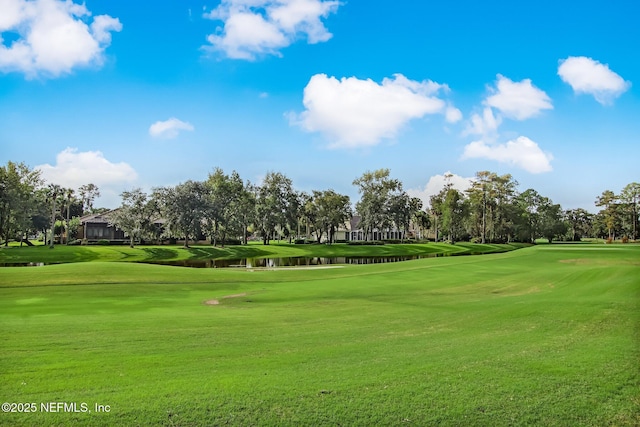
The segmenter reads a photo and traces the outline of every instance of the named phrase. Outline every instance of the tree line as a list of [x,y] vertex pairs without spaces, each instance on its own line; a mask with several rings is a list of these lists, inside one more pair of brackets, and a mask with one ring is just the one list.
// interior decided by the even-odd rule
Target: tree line
[[[640,183],[630,183],[617,194],[609,189],[596,198],[595,205],[601,209],[595,215],[584,209],[563,210],[561,206],[533,189],[518,191],[518,182],[509,174],[501,175],[488,171],[478,172],[468,189],[461,191],[453,187],[449,174],[440,192],[430,197],[429,206],[425,207],[420,199],[409,195],[399,180],[392,178],[388,169],[365,172],[353,182],[361,198],[353,205],[350,197],[331,190],[297,191],[288,177],[279,172],[269,172],[259,185],[243,180],[235,170],[229,174],[216,167],[203,182],[190,180],[175,186],[155,188],[148,194],[138,188],[123,192],[120,207],[107,213],[110,223],[123,231],[132,245],[140,241],[161,241],[165,239],[183,239],[186,245],[205,236],[214,245],[232,241],[246,244],[250,236],[260,237],[265,245],[275,238],[334,242],[336,233],[357,214],[359,220],[357,226],[365,240],[388,235],[392,231],[400,240],[429,238],[437,241],[512,242],[532,242],[539,238],[577,240],[585,237],[637,239],[640,201]],[[6,245],[11,240],[28,241],[28,236],[40,231],[49,245],[75,240],[82,215],[109,211],[103,208],[94,208],[93,203],[100,194],[98,187],[90,182],[74,190],[45,182],[38,172],[21,163],[9,162],[0,168],[0,237]]]

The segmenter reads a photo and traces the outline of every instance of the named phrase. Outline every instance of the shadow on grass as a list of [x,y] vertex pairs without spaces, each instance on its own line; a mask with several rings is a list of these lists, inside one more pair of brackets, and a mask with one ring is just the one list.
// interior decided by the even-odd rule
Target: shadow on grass
[[167,260],[177,258],[177,249],[155,248],[142,248],[144,252],[148,254],[148,259],[155,260]]
[[271,252],[263,250],[252,244],[251,246],[233,246],[224,248],[214,247],[193,247],[186,249],[191,255],[190,259],[209,259],[238,258],[255,258],[271,256],[273,255]]

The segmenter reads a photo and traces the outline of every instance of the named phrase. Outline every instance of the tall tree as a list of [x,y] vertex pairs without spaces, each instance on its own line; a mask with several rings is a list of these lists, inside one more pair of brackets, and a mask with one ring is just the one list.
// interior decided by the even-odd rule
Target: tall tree
[[616,227],[619,223],[619,210],[617,204],[618,197],[611,190],[605,190],[596,200],[596,206],[602,208],[600,212],[603,218],[608,231],[608,239],[615,239],[615,231]]
[[467,205],[463,193],[452,187],[450,187],[445,191],[442,207],[442,225],[443,229],[447,230],[449,235],[449,239],[452,244],[458,239],[462,230],[462,225],[465,215],[467,212]]
[[94,183],[90,183],[81,186],[78,191],[83,206],[83,210],[84,214],[91,213],[93,210],[93,204],[96,198],[100,196],[100,192],[98,187]]
[[368,171],[353,181],[353,185],[357,186],[361,197],[360,201],[356,203],[356,210],[362,219],[360,223],[365,233],[365,240],[368,240],[368,235],[376,230],[381,231],[385,225],[390,224],[392,220],[389,214],[388,204],[390,199],[391,194],[402,190],[402,186],[399,180],[390,178],[390,169],[380,169],[372,172]]
[[48,187],[47,199],[51,206],[51,216],[50,229],[51,231],[49,247],[52,249],[54,248],[54,237],[55,229],[56,215],[57,211],[56,206],[58,199],[63,197],[63,188],[58,185],[54,184],[50,184]]
[[640,205],[640,183],[633,182],[624,187],[620,195],[620,200],[625,206],[627,208],[630,225],[631,237],[634,241],[638,239],[638,228]]
[[298,218],[298,205],[294,202],[295,194],[292,185],[292,181],[283,174],[278,172],[269,172],[265,177],[263,183],[257,189],[255,220],[255,224],[263,239],[263,244],[269,244],[270,237],[274,236],[277,229],[283,230],[289,226],[291,218]]
[[525,240],[532,244],[538,236],[539,232],[539,215],[538,211],[544,199],[535,189],[528,189],[516,196],[515,203],[517,210],[517,217],[515,220],[515,231],[521,241]]
[[578,208],[565,211],[565,219],[568,225],[572,241],[579,241],[582,237],[586,237],[590,233],[593,216],[594,215],[582,208]]
[[406,192],[402,191],[391,194],[388,203],[389,213],[396,228],[400,233],[400,238],[402,241],[406,237],[406,233],[410,226],[412,220],[422,207],[422,201],[418,198],[411,198]]
[[184,247],[188,249],[190,238],[197,239],[201,232],[206,204],[206,188],[204,183],[190,180],[173,187],[155,188],[153,196],[160,210],[162,217],[166,219],[166,232],[177,238],[184,238]]
[[15,163],[10,161],[4,166],[0,167],[0,238],[4,239],[5,245],[8,245],[8,241],[13,237],[22,236],[31,226],[31,217],[34,206],[35,191],[41,186],[42,182],[39,171],[32,170],[23,163]]
[[565,222],[563,220],[563,212],[561,206],[558,204],[554,204],[549,198],[543,198],[538,210],[539,216],[539,227],[541,236],[547,238],[550,244],[553,239],[566,233],[567,229]]
[[151,206],[148,202],[148,196],[139,187],[130,191],[125,191],[121,193],[122,203],[120,207],[108,215],[110,224],[122,230],[126,236],[130,238],[130,247],[133,248],[135,239],[142,239],[146,233],[150,232],[151,230],[153,212]]
[[340,194],[331,189],[330,190],[318,191],[314,190],[312,196],[307,202],[304,207],[306,215],[310,220],[310,224],[316,236],[317,241],[320,242],[325,232],[327,233],[329,243],[333,243],[335,231],[349,219],[352,214],[349,196]]
[[428,213],[423,210],[420,210],[415,213],[414,218],[414,222],[418,231],[419,229],[418,239],[422,239],[426,230],[431,228],[431,221]]
[[[232,201],[232,205],[231,209],[233,213],[232,220],[232,228],[238,231],[245,246],[248,242],[248,230],[250,226],[254,221],[255,217],[256,195],[256,188],[248,181],[243,182],[238,197]],[[232,175],[232,180],[238,180],[242,182],[238,174],[234,172]]]
[[492,200],[495,192],[494,188],[495,182],[498,178],[497,174],[487,171],[476,172],[476,176],[472,183],[470,188],[466,190],[469,200],[471,210],[479,220],[480,224],[479,229],[480,233],[481,243],[486,243],[486,239],[487,229],[489,204]]

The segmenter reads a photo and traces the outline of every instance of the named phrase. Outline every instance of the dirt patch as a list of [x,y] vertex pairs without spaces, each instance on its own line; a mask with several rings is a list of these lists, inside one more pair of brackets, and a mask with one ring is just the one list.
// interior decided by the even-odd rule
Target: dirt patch
[[[237,294],[234,294],[221,297],[220,299],[225,299],[242,297],[248,295],[245,293],[241,293]],[[203,303],[206,305],[219,305],[221,300],[217,299],[211,299],[213,300],[208,300]]]

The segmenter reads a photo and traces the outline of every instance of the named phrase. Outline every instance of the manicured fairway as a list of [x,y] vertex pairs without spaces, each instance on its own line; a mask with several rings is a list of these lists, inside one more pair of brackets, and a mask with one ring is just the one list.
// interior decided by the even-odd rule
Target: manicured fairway
[[[631,426],[640,425],[640,247],[629,245],[548,245],[483,256],[433,258],[399,263],[306,270],[249,271],[182,268],[121,262],[88,262],[31,268],[0,268],[0,398],[3,402],[36,403],[36,413],[1,413],[0,425],[364,425],[459,425]],[[41,404],[49,402],[85,403],[91,412],[44,413]],[[109,405],[110,412],[95,413],[95,404]]]

